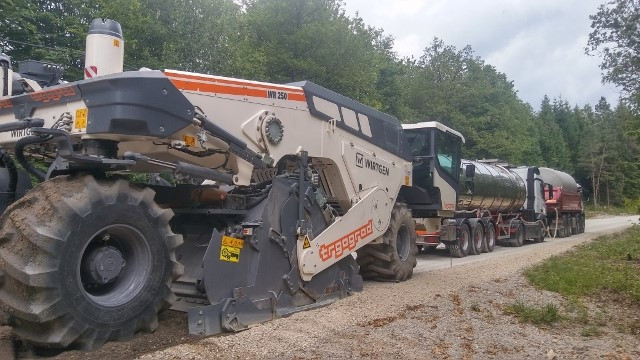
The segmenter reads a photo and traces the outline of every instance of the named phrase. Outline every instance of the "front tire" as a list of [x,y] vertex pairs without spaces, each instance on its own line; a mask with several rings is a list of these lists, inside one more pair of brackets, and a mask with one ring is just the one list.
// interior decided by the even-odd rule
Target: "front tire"
[[360,266],[360,272],[364,279],[401,282],[411,278],[413,270],[417,263],[416,256],[418,252],[418,248],[416,244],[417,237],[415,229],[415,224],[411,213],[405,204],[396,203],[393,209],[388,229],[386,231],[383,236],[383,243],[366,245],[357,251],[357,261]]
[[62,176],[42,183],[9,208],[0,219],[0,269],[6,272],[6,284],[0,291],[0,306],[8,316],[8,322],[17,336],[39,346],[62,348],[70,347],[88,350],[94,349],[111,340],[127,340],[139,331],[153,332],[157,326],[157,313],[170,307],[174,300],[170,287],[173,280],[180,276],[183,268],[175,259],[175,248],[182,243],[182,237],[173,233],[168,224],[174,212],[159,208],[155,202],[153,190],[133,188],[126,180],[109,181],[97,180],[90,176],[74,177]]

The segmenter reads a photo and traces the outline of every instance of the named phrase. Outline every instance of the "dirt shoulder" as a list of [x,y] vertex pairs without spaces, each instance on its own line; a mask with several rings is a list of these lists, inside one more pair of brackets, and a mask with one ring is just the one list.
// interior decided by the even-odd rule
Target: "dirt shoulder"
[[586,234],[580,237],[552,240],[544,246],[528,245],[528,251],[459,266],[416,274],[410,281],[398,284],[365,282],[365,291],[322,309],[306,312],[258,326],[238,334],[208,338],[144,355],[140,359],[174,358],[179,359],[222,358],[352,358],[373,357],[377,358],[498,359],[538,359],[557,356],[557,358],[598,358],[627,359],[640,358],[640,340],[637,335],[613,332],[596,337],[582,337],[580,329],[562,323],[546,329],[521,323],[514,317],[504,313],[504,307],[519,300],[532,304],[553,303],[564,309],[568,302],[557,294],[538,290],[529,285],[520,273],[524,268],[593,238],[595,234]]

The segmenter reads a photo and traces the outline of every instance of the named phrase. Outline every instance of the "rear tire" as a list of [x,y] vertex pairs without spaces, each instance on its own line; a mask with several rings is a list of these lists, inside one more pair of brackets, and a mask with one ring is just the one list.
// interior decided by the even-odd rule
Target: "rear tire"
[[482,250],[485,252],[492,252],[495,248],[497,239],[496,238],[496,234],[495,225],[493,222],[489,222],[485,232],[485,241],[484,243],[486,247],[486,248]]
[[563,230],[564,236],[565,237],[570,237],[572,232],[571,229],[571,224],[569,216],[566,214],[564,215],[563,216],[563,224],[564,232]]
[[154,201],[154,192],[150,189],[133,188],[126,180],[109,181],[97,180],[90,176],[77,177],[61,176],[41,184],[9,208],[0,219],[0,269],[6,273],[6,284],[0,291],[0,307],[8,316],[8,322],[17,336],[35,345],[59,348],[72,347],[87,350],[95,349],[110,340],[128,340],[138,331],[152,332],[158,326],[157,313],[170,307],[175,299],[170,287],[173,280],[180,276],[183,268],[175,259],[175,248],[182,243],[182,237],[173,233],[169,224],[174,212],[159,208]]
[[460,237],[457,242],[451,243],[449,245],[449,249],[452,257],[461,258],[465,257],[470,254],[471,242],[471,232],[467,224],[462,224],[460,228]]
[[394,281],[398,282],[407,280],[413,275],[413,269],[417,263],[416,256],[418,252],[418,248],[416,244],[417,237],[415,229],[415,225],[411,213],[408,209],[405,204],[396,203],[393,209],[389,226],[383,237],[383,243],[366,245],[357,251],[357,261],[360,266],[360,272],[363,278],[381,281]]
[[472,226],[471,239],[472,239],[471,243],[470,254],[475,255],[480,255],[482,252],[484,240],[484,230],[482,224],[478,221]]

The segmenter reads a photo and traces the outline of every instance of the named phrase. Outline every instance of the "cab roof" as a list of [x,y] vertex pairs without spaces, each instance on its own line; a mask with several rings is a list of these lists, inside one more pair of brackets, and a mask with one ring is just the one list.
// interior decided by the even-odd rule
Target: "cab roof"
[[446,126],[441,123],[434,121],[430,121],[428,122],[422,122],[411,124],[402,124],[402,128],[408,130],[420,129],[427,128],[436,128],[444,132],[446,132],[456,136],[460,138],[464,144],[465,138],[461,133],[450,128]]

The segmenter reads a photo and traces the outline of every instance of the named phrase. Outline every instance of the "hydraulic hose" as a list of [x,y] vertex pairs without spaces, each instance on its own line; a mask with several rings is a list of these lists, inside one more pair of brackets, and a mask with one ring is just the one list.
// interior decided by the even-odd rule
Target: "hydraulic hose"
[[46,177],[46,173],[38,169],[34,166],[25,158],[24,153],[24,148],[29,145],[38,144],[45,142],[50,138],[44,138],[37,136],[27,136],[17,141],[15,145],[15,158],[20,165],[30,174],[34,176],[41,181],[44,181]]
[[6,192],[7,192],[7,197],[8,205],[15,201],[18,179],[18,173],[17,168],[13,160],[9,154],[6,150],[0,149],[0,166],[5,167],[8,171],[9,176],[9,180]]

